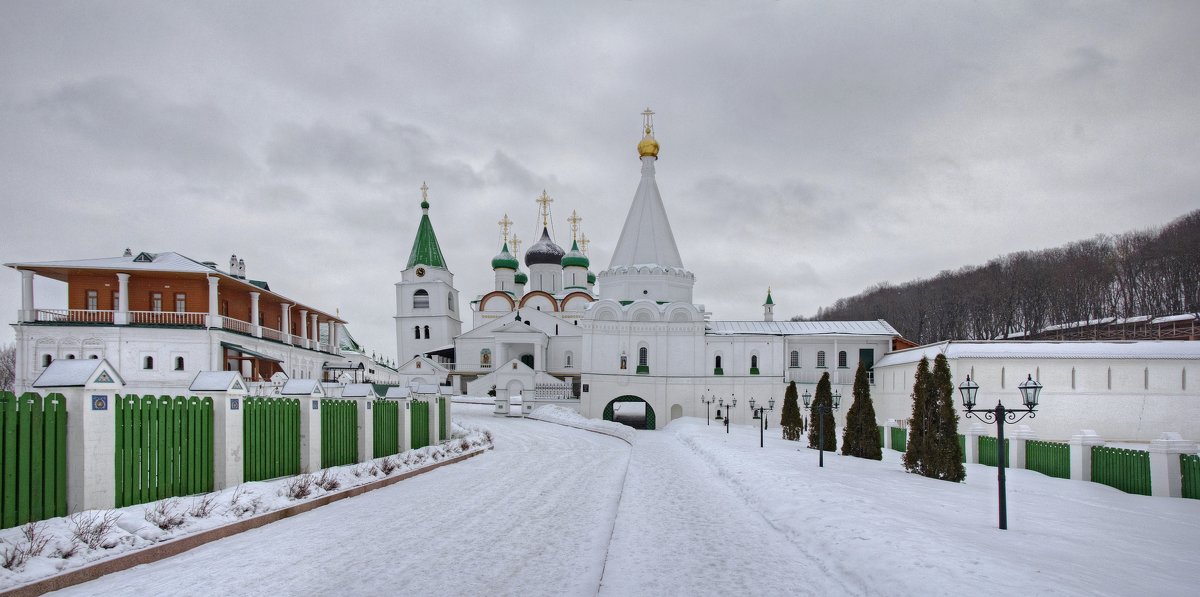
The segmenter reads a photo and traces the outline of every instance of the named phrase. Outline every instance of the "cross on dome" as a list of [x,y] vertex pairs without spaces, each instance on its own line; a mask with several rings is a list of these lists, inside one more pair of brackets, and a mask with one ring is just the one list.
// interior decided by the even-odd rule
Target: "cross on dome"
[[579,224],[583,218],[577,215],[576,211],[574,209],[571,216],[567,218],[568,222],[571,224],[572,236],[572,240],[575,241],[577,240],[577,236]]
[[503,240],[506,244],[509,239],[509,233],[511,226],[513,222],[509,218],[506,212],[502,219],[498,223],[501,229]]
[[514,232],[508,241],[512,248],[512,253],[515,257],[519,258],[520,252],[520,247],[522,243],[518,236]]
[[428,192],[429,188],[423,180],[422,186],[420,187],[422,198],[421,207],[425,210],[429,209],[428,196]]
[[544,188],[542,195],[535,200],[540,206],[541,214],[543,218],[543,226],[547,227],[549,223],[549,204],[555,201],[548,194]]
[[590,244],[590,240],[587,238],[586,234],[580,234],[578,240],[578,244],[582,252],[586,255],[588,254],[588,245]]

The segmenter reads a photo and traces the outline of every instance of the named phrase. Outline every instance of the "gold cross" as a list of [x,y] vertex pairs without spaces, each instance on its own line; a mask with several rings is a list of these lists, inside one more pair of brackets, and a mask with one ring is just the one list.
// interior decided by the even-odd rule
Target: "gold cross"
[[423,183],[420,189],[422,193],[422,199],[423,201],[427,201],[427,193],[429,188],[425,182],[423,180]]
[[519,258],[519,249],[522,242],[515,233],[509,238],[509,243],[511,244],[513,256]]
[[645,134],[648,136],[652,135],[653,125],[653,118],[652,118],[655,113],[648,107],[642,114],[644,118],[644,125]]
[[544,189],[542,195],[535,201],[541,205],[541,214],[543,218],[543,223],[544,227],[548,227],[549,211],[549,204],[554,201],[547,193]]
[[582,252],[587,256],[588,250],[588,245],[590,244],[590,240],[586,236],[585,234],[580,234],[578,239],[578,243]]
[[579,222],[581,222],[583,218],[579,217],[574,209],[571,216],[566,219],[570,222],[572,231],[572,237],[573,241],[577,240],[577,235]]
[[505,243],[507,243],[509,238],[509,231],[511,226],[513,222],[509,218],[505,212],[504,216],[498,223],[501,229],[503,238]]

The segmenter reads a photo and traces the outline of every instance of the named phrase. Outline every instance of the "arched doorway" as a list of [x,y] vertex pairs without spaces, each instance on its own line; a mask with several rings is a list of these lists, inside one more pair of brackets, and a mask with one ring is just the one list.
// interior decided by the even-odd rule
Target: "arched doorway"
[[671,406],[671,420],[677,419],[683,416],[683,410],[681,404],[676,404]]
[[653,408],[644,400],[636,396],[626,395],[614,399],[607,404],[603,412],[603,420],[613,421],[628,425],[637,429],[655,430],[656,426],[656,418]]

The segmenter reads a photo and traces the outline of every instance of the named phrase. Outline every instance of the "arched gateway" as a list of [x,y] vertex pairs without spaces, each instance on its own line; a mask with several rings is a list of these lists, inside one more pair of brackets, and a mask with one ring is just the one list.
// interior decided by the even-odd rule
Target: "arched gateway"
[[[638,429],[654,430],[656,426],[656,418],[653,408],[645,401],[637,396],[625,395],[611,400],[603,410],[603,419],[607,421],[616,421]],[[621,413],[623,403],[636,408],[626,409],[626,413],[630,411],[639,411],[631,414]],[[644,406],[644,418],[639,412]]]

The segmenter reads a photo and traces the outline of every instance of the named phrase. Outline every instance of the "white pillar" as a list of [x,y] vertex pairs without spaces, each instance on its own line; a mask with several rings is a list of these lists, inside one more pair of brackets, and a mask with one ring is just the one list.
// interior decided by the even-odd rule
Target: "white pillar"
[[321,415],[319,398],[305,396],[300,399],[301,410],[300,435],[301,468],[302,472],[315,472],[321,468]]
[[20,270],[22,277],[22,305],[19,317],[19,321],[26,322],[31,322],[36,321],[36,309],[34,303],[34,272],[31,270]]
[[308,348],[308,309],[300,309],[300,336],[302,340],[302,345],[306,348]]
[[1181,434],[1174,432],[1163,432],[1159,438],[1152,441],[1149,448],[1151,475],[1151,486],[1152,496],[1161,497],[1182,497],[1182,476],[1180,454],[1194,454],[1198,451],[1195,443],[1183,440]]
[[250,319],[252,334],[256,337],[261,337],[262,336],[260,324],[259,309],[260,292],[250,292],[251,306],[250,305],[251,315]]
[[310,347],[315,350],[319,347],[319,338],[318,315],[315,313],[310,314],[311,322]]
[[1093,430],[1084,429],[1069,439],[1070,449],[1071,479],[1076,480],[1091,481],[1092,465],[1092,446],[1104,445],[1102,438]]
[[883,449],[894,449],[892,443],[892,436],[891,429],[894,427],[898,427],[898,422],[894,419],[888,419],[885,425],[885,431],[883,435]]
[[375,457],[373,453],[373,400],[368,398],[366,399],[356,399],[357,414],[358,462],[366,462]]
[[223,322],[220,320],[218,308],[218,290],[219,278],[211,275],[208,279],[208,284],[209,296],[208,301],[209,305],[208,314],[208,327],[222,327]]
[[126,273],[117,273],[118,283],[118,303],[115,307],[116,312],[113,319],[114,325],[125,325],[129,323],[129,283],[130,275]]
[[964,432],[964,451],[965,463],[972,464],[979,464],[979,436],[986,434],[986,428],[976,421]]
[[290,336],[290,310],[291,304],[285,303],[281,303],[281,332],[283,335],[283,341],[290,344],[291,343]]
[[243,422],[244,394],[237,392],[219,392],[210,394],[213,400],[213,446],[214,490],[217,491],[240,484],[244,481],[243,442],[244,437]]
[[113,390],[84,389],[85,388],[44,389],[49,392],[60,391],[65,396],[68,416],[67,435],[67,491],[68,511],[73,513],[85,510],[114,508],[116,504],[116,495],[114,461],[116,453],[115,438],[115,412],[119,389]]
[[330,332],[330,351],[336,354],[340,354],[339,345],[338,327],[336,323],[332,321],[329,322]]
[[1009,468],[1015,468],[1022,469],[1026,468],[1026,442],[1029,440],[1036,440],[1038,435],[1027,425],[1017,425],[1013,431],[1006,433],[1006,438],[1008,439],[1010,447],[1009,462]]
[[440,425],[439,416],[439,396],[434,395],[428,400],[429,410],[429,431],[430,445],[435,445],[441,442],[445,438],[441,438],[439,434]]
[[401,403],[398,409],[399,425],[399,447],[400,453],[411,449],[411,399],[403,399],[399,401]]

